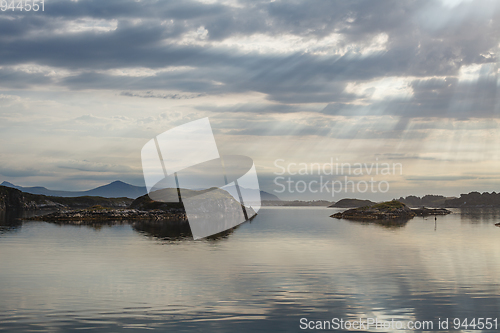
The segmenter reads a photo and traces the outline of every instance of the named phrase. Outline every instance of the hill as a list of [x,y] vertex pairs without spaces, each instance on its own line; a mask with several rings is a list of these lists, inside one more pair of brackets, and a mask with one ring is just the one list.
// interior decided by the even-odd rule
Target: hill
[[446,200],[453,199],[449,197],[445,197],[441,195],[426,195],[421,198],[417,196],[410,195],[405,198],[401,197],[397,200],[411,207],[420,207],[424,206],[429,207],[444,207]]
[[346,198],[347,199],[342,199],[335,203],[327,207],[334,208],[353,208],[357,207],[370,206],[375,204],[376,203],[369,200],[354,199]]
[[485,192],[481,193],[477,192],[471,192],[467,194],[461,194],[460,198],[449,199],[445,201],[445,207],[455,208],[466,207],[491,207],[500,206],[500,193],[493,192],[491,193]]
[[264,191],[260,191],[261,201],[281,201],[281,199],[275,195]]

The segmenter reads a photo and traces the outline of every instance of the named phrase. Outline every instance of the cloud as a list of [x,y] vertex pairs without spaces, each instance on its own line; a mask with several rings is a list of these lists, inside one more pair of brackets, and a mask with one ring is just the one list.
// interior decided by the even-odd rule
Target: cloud
[[[337,2],[307,1],[242,2],[235,6],[220,3],[136,1],[108,1],[82,0],[77,2],[53,1],[44,16],[16,12],[0,20],[0,26],[6,28],[0,38],[0,81],[4,87],[25,88],[52,85],[76,89],[101,89],[122,90],[125,95],[138,97],[173,98],[196,95],[259,92],[265,94],[269,100],[285,104],[296,103],[333,103],[330,112],[340,108],[342,113],[397,114],[410,117],[419,117],[437,113],[445,117],[457,112],[459,117],[471,115],[471,110],[448,110],[453,96],[462,96],[461,89],[471,88],[456,83],[462,67],[476,64],[495,63],[500,28],[498,7],[489,2],[463,4],[450,8],[438,1],[412,2],[387,1],[375,3],[368,1]],[[483,101],[479,114],[486,116],[497,116],[493,109],[493,80],[480,81],[477,85],[477,101]],[[410,99],[391,102],[401,90],[398,86],[369,88],[370,82],[381,82],[387,77],[404,80],[413,77],[406,94]],[[11,68],[16,65],[32,63],[72,72],[57,79],[43,73],[28,73]],[[159,71],[137,76],[113,75],[107,70],[139,67]],[[429,80],[437,76],[446,78],[439,87],[429,90]],[[174,72],[160,72],[172,66],[190,68]],[[353,87],[365,87],[364,93],[350,92]],[[361,109],[355,103],[369,103]],[[158,90],[155,94],[143,93],[150,90]],[[176,90],[176,94],[161,91]]]
[[131,167],[123,165],[112,165],[103,163],[95,162],[84,160],[71,160],[64,163],[59,164],[58,167],[65,169],[70,169],[87,172],[96,172],[101,173],[105,172],[120,173],[127,173],[136,172]]
[[28,168],[17,167],[1,166],[0,167],[0,174],[6,177],[14,177],[12,178],[20,177],[26,177],[41,176],[54,175],[54,173],[50,172],[43,171],[38,169],[28,167]]
[[441,182],[451,182],[463,180],[466,180],[481,179],[481,177],[473,176],[461,176],[463,175],[451,176],[447,175],[445,176],[410,176],[405,178],[409,181],[416,181],[420,182],[424,181]]
[[[411,1],[220,1],[90,0],[66,1],[52,0],[44,13],[6,12],[0,16],[0,115],[4,144],[1,153],[18,162],[4,169],[6,174],[30,176],[42,165],[48,170],[57,165],[59,177],[75,185],[81,172],[81,179],[113,180],[119,177],[140,178],[138,153],[145,141],[174,126],[209,115],[218,141],[229,151],[254,153],[267,162],[272,154],[296,155],[303,159],[343,152],[353,155],[380,154],[391,160],[409,160],[416,165],[434,165],[451,161],[496,158],[498,118],[499,113],[497,56],[500,39],[500,7],[490,1],[462,2],[452,6],[439,0]],[[58,151],[55,160],[41,162],[38,158],[29,171],[19,152],[44,157],[54,148]],[[133,170],[122,169],[129,162]],[[40,174],[39,181],[50,178]]]
[[151,91],[143,92],[137,92],[137,93],[125,91],[120,93],[121,96],[135,97],[146,98],[150,98],[173,99],[191,99],[205,96],[205,94],[195,94],[173,93],[168,94],[164,93],[156,93]]

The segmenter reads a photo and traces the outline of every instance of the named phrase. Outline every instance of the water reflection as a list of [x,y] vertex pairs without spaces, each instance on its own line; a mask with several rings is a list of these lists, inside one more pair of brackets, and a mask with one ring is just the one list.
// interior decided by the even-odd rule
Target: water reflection
[[465,223],[472,223],[476,224],[481,223],[488,223],[496,222],[500,221],[500,207],[487,207],[483,208],[467,208],[455,209],[460,215],[461,220]]
[[397,229],[405,227],[410,220],[411,219],[382,219],[378,220],[369,220],[359,221],[347,220],[348,222],[363,225],[373,225],[388,229]]
[[16,213],[1,211],[0,212],[0,235],[9,232],[14,232],[20,229],[22,225],[22,222],[17,218],[21,215],[20,214],[16,212]]
[[[189,223],[181,221],[171,223],[166,223],[155,220],[147,220],[143,221],[136,221],[131,224],[134,230],[148,237],[168,241],[173,241],[194,240],[191,231]],[[206,241],[215,241],[227,238],[240,226],[237,226],[233,228],[205,238]]]
[[[116,226],[122,226],[129,225],[137,232],[149,238],[168,241],[179,241],[194,240],[189,223],[185,221],[181,221],[143,220],[83,220],[81,221],[72,221],[68,222],[62,221],[51,221],[46,223],[61,226],[84,227],[99,231],[105,228],[110,228]],[[13,214],[5,223],[19,228],[23,225],[22,218],[36,216],[40,216],[39,221],[43,221],[43,216],[38,212],[30,212],[22,214]],[[239,226],[233,228],[205,238],[206,241],[216,241],[229,237]],[[28,224],[32,221],[23,221]]]
[[159,221],[150,220],[152,221],[137,221],[132,223],[132,228],[136,231],[148,237],[152,238],[156,238],[162,240],[192,240],[193,238],[189,225],[189,223],[180,221],[172,223],[163,223]]
[[[151,222],[116,225],[96,232],[91,228],[64,226],[38,222],[26,222],[20,232],[5,234],[0,241],[0,328],[9,331],[70,331],[82,329],[97,332],[110,332],[134,330],[241,332],[256,332],[299,331],[299,320],[304,317],[316,320],[329,320],[334,317],[346,319],[376,317],[380,320],[434,320],[448,318],[496,317],[500,311],[500,230],[493,225],[497,220],[478,224],[457,214],[438,217],[438,228],[435,232],[433,219],[415,218],[394,229],[372,223],[349,222],[330,218],[331,210],[323,208],[281,208],[263,208],[253,222],[243,224],[222,241],[189,241],[188,231],[180,226],[174,230],[166,230]],[[150,240],[163,238],[176,242],[158,242]]]

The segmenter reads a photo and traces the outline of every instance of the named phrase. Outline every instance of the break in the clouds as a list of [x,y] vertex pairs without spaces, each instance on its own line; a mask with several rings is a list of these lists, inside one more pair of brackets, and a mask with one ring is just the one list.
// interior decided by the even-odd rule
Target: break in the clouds
[[271,172],[273,158],[299,158],[313,162],[346,153],[351,159],[376,158],[411,161],[411,185],[429,172],[452,173],[446,180],[470,180],[460,175],[472,172],[469,162],[445,168],[446,161],[494,161],[500,110],[498,91],[498,51],[500,40],[500,5],[494,1],[465,1],[453,0],[419,1],[186,1],[87,0],[69,1],[45,0],[45,12],[0,11],[0,125],[2,139],[0,175],[33,184],[66,182],[72,186],[88,187],[105,178],[140,179],[140,163],[137,152],[148,139],[178,124],[209,115],[221,146],[229,152],[245,152],[253,157],[265,172]]

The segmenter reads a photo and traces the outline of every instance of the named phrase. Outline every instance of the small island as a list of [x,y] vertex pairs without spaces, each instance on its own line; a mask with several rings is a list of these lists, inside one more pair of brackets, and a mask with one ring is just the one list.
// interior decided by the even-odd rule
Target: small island
[[[175,202],[178,198],[177,189],[169,189],[171,188],[157,191],[149,195],[144,195],[132,201],[128,207],[112,207],[100,205],[96,205],[86,208],[79,208],[63,206],[56,211],[46,214],[19,218],[25,220],[39,220],[61,224],[82,225],[88,225],[105,224],[111,222],[127,222],[148,221],[156,223],[177,225],[178,224],[187,224],[188,220],[185,208],[182,202]],[[196,212],[191,211],[192,214],[211,214],[222,211],[226,214],[241,214],[243,208],[251,220],[257,213],[250,207],[245,207],[237,201],[227,192],[218,188],[211,188],[204,190],[189,190],[183,189],[185,197],[196,203],[199,208]],[[153,200],[150,196],[152,196],[160,201]]]
[[451,211],[444,209],[432,209],[424,208],[410,209],[407,205],[396,200],[380,203],[369,206],[365,206],[348,210],[331,215],[332,218],[363,221],[376,220],[408,220],[416,216],[439,215],[451,214]]

